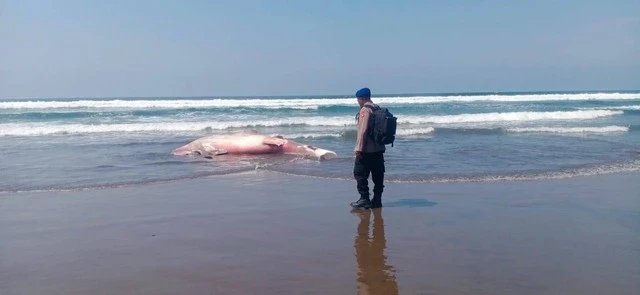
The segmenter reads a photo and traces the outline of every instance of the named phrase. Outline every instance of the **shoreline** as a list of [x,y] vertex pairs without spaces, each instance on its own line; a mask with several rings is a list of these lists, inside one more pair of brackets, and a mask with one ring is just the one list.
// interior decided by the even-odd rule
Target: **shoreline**
[[[561,171],[542,172],[529,174],[515,173],[511,175],[493,175],[446,178],[433,177],[426,179],[386,179],[384,183],[425,185],[444,184],[449,184],[453,185],[471,183],[501,184],[502,183],[562,180],[568,180],[595,177],[608,177],[620,175],[636,174],[640,176],[640,170],[636,167],[640,162],[635,160],[630,162],[621,164],[609,164],[600,166],[572,169]],[[240,177],[245,174],[249,175],[253,173],[271,173],[288,177],[296,177],[311,178],[329,181],[354,181],[349,177],[337,177],[287,172],[274,169],[241,168],[229,171],[222,171],[165,179],[156,179],[92,185],[73,187],[33,188],[9,190],[0,190],[0,196],[15,194],[70,192],[116,189],[170,183],[177,183],[182,181],[212,179],[236,176]],[[602,169],[610,169],[603,172]]]

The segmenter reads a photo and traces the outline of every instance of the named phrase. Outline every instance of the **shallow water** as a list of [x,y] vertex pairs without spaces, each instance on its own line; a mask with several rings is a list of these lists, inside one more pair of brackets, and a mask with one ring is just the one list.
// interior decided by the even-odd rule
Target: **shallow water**
[[[358,111],[356,99],[340,97],[282,97],[278,98],[156,98],[134,99],[64,99],[0,101],[0,191],[41,190],[123,185],[233,173],[258,169],[321,177],[351,179],[355,130],[354,114]],[[386,155],[387,180],[393,182],[428,182],[483,181],[557,178],[640,170],[640,92],[606,93],[524,93],[374,96],[373,101],[389,108],[399,119],[397,139],[393,147],[388,146]],[[179,157],[169,154],[173,149],[202,136],[239,131],[254,130],[267,134],[280,134],[300,142],[335,151],[340,157],[321,162],[284,155],[256,156],[220,156],[211,160],[193,157]]]

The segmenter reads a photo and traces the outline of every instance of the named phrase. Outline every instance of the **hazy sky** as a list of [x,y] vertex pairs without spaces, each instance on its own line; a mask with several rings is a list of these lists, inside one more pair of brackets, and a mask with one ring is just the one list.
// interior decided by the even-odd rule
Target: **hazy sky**
[[515,1],[462,1],[329,1],[325,0],[307,1],[203,1],[89,0],[67,1],[0,0],[0,98],[185,96],[351,94],[360,87],[367,86],[375,93],[425,93],[440,92],[640,89],[640,0]]

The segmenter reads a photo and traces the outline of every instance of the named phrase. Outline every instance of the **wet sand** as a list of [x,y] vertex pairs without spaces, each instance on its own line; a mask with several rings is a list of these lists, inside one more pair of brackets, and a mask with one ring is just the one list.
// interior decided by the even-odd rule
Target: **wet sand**
[[383,209],[352,213],[347,204],[355,199],[355,182],[294,176],[262,171],[241,174],[121,188],[66,192],[39,192],[0,194],[0,294],[434,294],[640,294],[640,175],[636,173],[557,180],[484,183],[412,184],[387,183]]

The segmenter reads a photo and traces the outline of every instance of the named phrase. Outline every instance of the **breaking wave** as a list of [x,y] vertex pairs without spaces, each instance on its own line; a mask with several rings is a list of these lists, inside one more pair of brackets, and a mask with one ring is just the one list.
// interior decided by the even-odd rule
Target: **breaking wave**
[[505,132],[522,133],[597,133],[602,134],[615,133],[628,132],[630,129],[630,127],[620,126],[606,126],[604,127],[542,127],[520,128],[507,128]]
[[[335,116],[329,117],[315,116],[307,117],[292,117],[280,119],[261,120],[246,118],[240,120],[226,121],[192,122],[176,122],[166,121],[139,123],[87,124],[78,124],[24,123],[20,124],[14,123],[0,124],[0,136],[29,136],[106,133],[119,132],[123,133],[144,132],[178,132],[220,130],[231,128],[304,126],[354,127],[354,118],[350,116]],[[480,123],[538,121],[561,120],[585,120],[620,115],[624,111],[602,110],[581,110],[577,111],[535,112],[515,112],[470,114],[431,116],[404,116],[398,120],[399,126],[407,125]],[[429,129],[413,129],[400,127],[400,135],[425,134],[433,131]]]
[[[220,98],[198,99],[135,99],[127,100],[123,99],[101,100],[88,99],[63,101],[51,100],[7,101],[0,102],[0,109],[99,109],[103,108],[110,109],[173,109],[196,108],[218,108],[241,107],[266,108],[270,109],[281,108],[313,109],[323,106],[351,106],[355,104],[354,98],[347,98]],[[640,99],[640,93],[570,93],[566,94],[500,94],[424,96],[380,97],[375,97],[376,102],[387,105],[400,104],[421,104],[459,102],[472,102],[481,101],[504,102],[567,101],[600,100],[635,100]]]

